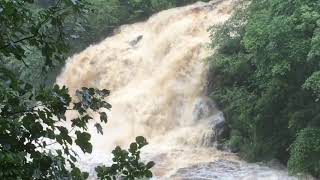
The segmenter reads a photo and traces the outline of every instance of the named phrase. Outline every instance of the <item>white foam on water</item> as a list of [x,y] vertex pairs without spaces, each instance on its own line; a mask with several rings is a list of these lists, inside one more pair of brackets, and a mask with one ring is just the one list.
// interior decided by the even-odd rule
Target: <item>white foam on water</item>
[[[208,146],[212,140],[212,118],[196,120],[193,113],[196,103],[205,93],[206,78],[208,69],[204,60],[209,54],[206,44],[210,42],[208,28],[212,25],[221,24],[229,18],[232,12],[233,0],[223,0],[206,3],[200,2],[188,6],[166,10],[154,15],[144,22],[121,26],[113,36],[107,38],[100,43],[92,46],[68,59],[63,71],[57,79],[57,83],[69,87],[71,93],[82,87],[92,87],[111,90],[112,94],[107,100],[113,107],[109,114],[109,122],[104,128],[104,135],[98,135],[95,129],[91,128],[93,148],[93,154],[81,156],[80,165],[83,169],[91,172],[91,178],[94,179],[94,166],[111,162],[111,150],[117,145],[125,147],[139,135],[146,137],[150,144],[144,151],[143,156],[145,160],[153,160],[157,163],[153,169],[156,179],[283,179],[295,179],[288,176],[286,171],[275,170],[257,165],[250,165],[243,162],[234,154],[219,151],[212,147]],[[223,118],[217,109],[213,115],[216,119]]]

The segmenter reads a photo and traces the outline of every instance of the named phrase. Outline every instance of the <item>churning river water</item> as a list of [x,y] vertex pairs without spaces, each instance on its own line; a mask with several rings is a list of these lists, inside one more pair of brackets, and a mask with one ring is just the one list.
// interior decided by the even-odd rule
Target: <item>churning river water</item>
[[234,3],[232,0],[225,0],[206,3],[199,2],[188,6],[166,10],[152,16],[147,21],[123,26],[114,31],[114,35],[95,45],[90,46],[84,51],[69,58],[61,74],[57,79],[57,83],[69,87],[71,93],[82,87],[92,87],[111,90],[112,94],[107,100],[113,107],[109,114],[109,122],[104,128],[104,135],[97,135],[96,130],[92,128],[93,155],[81,155],[80,166],[84,169],[91,172],[91,179],[95,179],[94,173],[94,166],[110,162],[111,158],[110,152],[116,145],[127,146],[139,135],[145,136],[150,143],[143,151],[143,159],[156,161],[156,165],[153,170],[156,179],[176,179],[203,180],[207,179],[230,180],[288,180],[300,178],[288,176],[286,169],[259,164],[252,164],[242,161],[233,153],[219,151],[214,146],[212,129],[215,124],[224,120],[223,115],[205,95],[207,80],[208,66],[204,59],[209,55],[210,51],[207,46],[210,41],[210,34],[208,30],[209,26],[220,24],[227,20],[231,15]]

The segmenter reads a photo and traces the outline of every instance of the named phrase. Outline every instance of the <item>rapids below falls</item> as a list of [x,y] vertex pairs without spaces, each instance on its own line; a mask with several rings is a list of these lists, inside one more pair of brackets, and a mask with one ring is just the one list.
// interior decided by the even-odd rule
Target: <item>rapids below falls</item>
[[110,152],[118,145],[125,148],[133,141],[135,137],[141,135],[147,138],[149,145],[143,149],[142,158],[147,161],[152,160],[156,163],[152,170],[154,174],[154,179],[178,179],[201,180],[209,179],[228,180],[283,180],[300,179],[288,175],[287,170],[280,166],[258,163],[254,164],[245,162],[235,154],[217,150],[215,146],[213,129],[217,122],[225,121],[222,112],[215,108],[214,104],[206,95],[206,90],[208,67],[205,60],[210,54],[208,46],[211,34],[207,31],[210,26],[220,24],[227,20],[231,15],[235,0],[222,0],[206,3],[200,2],[187,6],[166,10],[154,15],[144,22],[121,26],[115,30],[114,35],[95,45],[90,46],[84,51],[69,58],[61,74],[57,79],[57,83],[69,87],[71,93],[82,87],[92,87],[111,90],[111,96],[106,100],[113,105],[112,110],[108,112],[109,120],[104,129],[104,135],[97,134],[93,124],[91,129],[93,148],[93,153],[89,155],[85,154],[80,155],[79,166],[84,170],[90,172],[90,179],[95,179],[94,166],[111,163],[112,156]]

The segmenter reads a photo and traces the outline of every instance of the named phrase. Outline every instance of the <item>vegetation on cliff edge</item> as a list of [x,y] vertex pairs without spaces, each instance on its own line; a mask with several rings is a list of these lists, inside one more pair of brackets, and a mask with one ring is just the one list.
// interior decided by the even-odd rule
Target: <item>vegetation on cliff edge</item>
[[283,163],[288,163],[289,170],[293,173],[301,172],[310,173],[317,177],[320,177],[320,76],[320,0],[295,0],[291,1],[275,0],[253,0],[239,2],[238,8],[230,20],[220,27],[212,27],[212,49],[215,49],[214,54],[209,58],[210,68],[210,87],[211,95],[223,110],[226,116],[228,123],[232,130],[228,143],[234,150],[238,150],[245,159],[252,161],[268,160],[274,158],[280,159]]

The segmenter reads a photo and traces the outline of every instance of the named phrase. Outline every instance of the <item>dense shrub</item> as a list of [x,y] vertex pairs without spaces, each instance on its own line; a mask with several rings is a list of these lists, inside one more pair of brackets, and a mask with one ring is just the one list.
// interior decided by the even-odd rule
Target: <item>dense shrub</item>
[[[289,159],[289,167],[292,172],[309,172],[319,177],[319,164],[316,158],[319,154],[317,141],[307,144],[316,139],[320,139],[320,134],[316,133],[320,126],[319,80],[320,64],[320,0],[297,0],[293,1],[271,0],[254,0],[240,2],[236,11],[232,18],[223,25],[218,27],[213,27],[212,46],[215,52],[209,60],[210,65],[211,95],[225,112],[230,128],[238,132],[235,138],[231,136],[230,143],[238,148],[243,156],[249,160],[256,161],[277,158],[286,163]],[[306,137],[310,132],[313,137]],[[302,151],[305,155],[301,156]],[[309,160],[314,157],[313,161]]]

